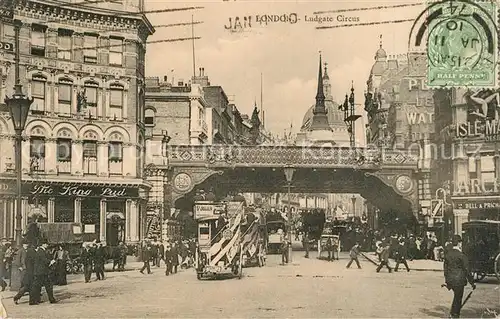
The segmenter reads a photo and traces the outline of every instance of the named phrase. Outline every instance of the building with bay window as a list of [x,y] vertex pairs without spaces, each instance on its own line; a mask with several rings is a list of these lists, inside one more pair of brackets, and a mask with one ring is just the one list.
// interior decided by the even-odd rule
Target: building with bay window
[[[145,139],[144,96],[146,39],[155,31],[144,15],[136,13],[144,10],[143,0],[120,2],[93,2],[64,5],[64,1],[52,2],[30,0],[15,2],[13,19],[2,18],[0,32],[0,41],[14,45],[15,39],[14,19],[21,21],[19,46],[21,55],[20,78],[24,93],[33,98],[22,144],[23,202],[21,209],[24,227],[30,218],[37,214],[44,223],[79,223],[82,230],[111,245],[116,245],[118,241],[138,242],[144,232],[146,199],[150,186],[143,178]],[[12,239],[14,232],[14,216],[16,209],[14,199],[14,132],[4,100],[6,95],[12,95],[14,84],[14,51],[0,52],[1,81],[6,84],[0,90],[0,211],[0,237]]]
[[456,234],[462,234],[462,223],[472,220],[500,220],[500,131],[498,110],[500,106],[500,90],[482,89],[469,90],[458,88],[446,90],[438,90],[434,93],[436,122],[436,131],[435,144],[443,146],[443,150],[434,162],[434,169],[437,173],[435,177],[437,186],[446,192],[446,203],[450,208],[448,213],[445,217]]

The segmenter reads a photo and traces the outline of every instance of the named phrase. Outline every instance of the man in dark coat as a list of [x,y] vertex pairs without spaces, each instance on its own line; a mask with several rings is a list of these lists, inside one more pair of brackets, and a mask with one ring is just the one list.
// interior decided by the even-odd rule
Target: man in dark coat
[[453,248],[452,248],[446,252],[444,262],[444,273],[446,285],[448,289],[453,291],[454,296],[450,312],[450,316],[453,318],[459,318],[465,286],[466,286],[469,282],[474,290],[476,286],[469,268],[468,258],[466,256],[460,249],[461,237],[458,235],[454,235],[452,241]]
[[173,257],[171,248],[169,244],[167,242],[166,248],[165,246],[164,260],[166,267],[165,275],[167,276],[172,273],[172,261]]
[[[19,268],[21,279],[21,287],[18,292],[13,299],[17,305],[19,299],[27,292],[31,291],[31,286],[33,281],[34,259],[36,255],[36,251],[31,247],[30,247],[24,238],[22,242],[22,247],[19,251],[16,257]],[[30,299],[32,297],[30,293]]]
[[179,263],[179,253],[178,244],[175,242],[172,243],[171,254],[171,260],[173,271],[173,273],[177,273],[177,271]]
[[47,240],[41,240],[41,245],[36,252],[35,260],[34,265],[34,280],[32,289],[34,290],[33,302],[29,304],[34,305],[41,302],[41,288],[45,287],[50,303],[56,303],[53,293],[53,285],[51,281],[50,274],[51,272],[50,267],[56,263],[51,257],[47,249],[48,245]]
[[143,266],[140,271],[140,273],[144,274],[144,270],[148,269],[147,270],[148,274],[152,274],[151,273],[150,261],[152,257],[152,250],[150,245],[148,244],[147,244],[143,246],[142,252],[142,256]]
[[394,271],[397,272],[400,264],[402,263],[406,268],[406,269],[409,273],[410,269],[407,262],[408,253],[408,250],[404,241],[401,241],[397,247],[396,246],[395,253],[396,265]]
[[160,267],[161,263],[161,259],[162,261],[164,259],[165,247],[162,241],[161,241],[157,243],[158,247],[158,252],[157,256],[156,265],[158,267]]
[[380,263],[376,270],[376,272],[380,272],[383,266],[386,266],[390,274],[392,271],[391,267],[389,265],[390,245],[390,241],[388,240],[387,240],[381,245],[383,246],[382,250],[380,254]]
[[97,280],[104,280],[104,267],[106,260],[106,254],[105,249],[99,240],[96,243],[97,245],[94,251],[94,269],[96,274]]
[[7,248],[4,241],[3,240],[1,244],[0,242],[0,283],[1,291],[5,291],[7,284],[4,280],[4,277],[6,277],[7,267],[6,269],[5,258],[5,253],[7,249]]
[[80,258],[81,256],[81,261],[83,265],[84,269],[84,275],[85,283],[89,283],[91,279],[92,270],[93,264],[93,253],[88,243],[84,243],[82,252]]

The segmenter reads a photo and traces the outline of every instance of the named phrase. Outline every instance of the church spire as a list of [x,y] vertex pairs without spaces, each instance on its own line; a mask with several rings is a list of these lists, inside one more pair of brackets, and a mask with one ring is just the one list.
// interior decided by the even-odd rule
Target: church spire
[[323,78],[322,67],[322,60],[321,53],[320,51],[319,68],[317,88],[316,101],[315,106],[313,110],[313,115],[310,128],[311,131],[318,130],[332,130],[328,122],[327,111],[325,105],[325,99]]

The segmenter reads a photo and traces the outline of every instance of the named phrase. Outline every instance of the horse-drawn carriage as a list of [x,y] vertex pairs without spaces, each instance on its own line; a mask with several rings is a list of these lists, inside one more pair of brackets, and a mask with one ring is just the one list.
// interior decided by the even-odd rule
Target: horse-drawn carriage
[[469,260],[470,269],[473,274],[476,281],[482,280],[487,276],[491,275],[496,276],[500,281],[500,221],[479,220],[463,223],[463,249]]

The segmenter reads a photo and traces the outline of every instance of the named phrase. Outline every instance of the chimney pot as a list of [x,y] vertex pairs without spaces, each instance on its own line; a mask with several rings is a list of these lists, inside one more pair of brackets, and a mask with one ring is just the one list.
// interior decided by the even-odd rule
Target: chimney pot
[[166,81],[167,83],[167,76],[165,75],[163,79],[165,83]]

